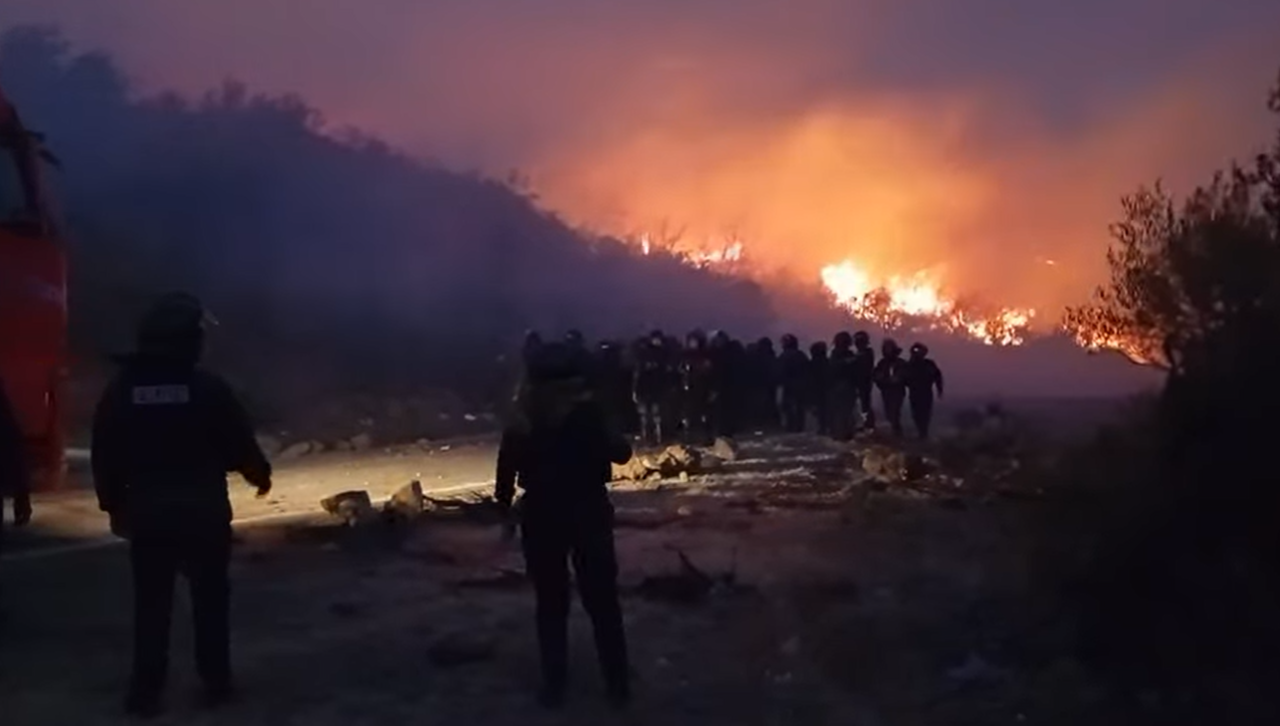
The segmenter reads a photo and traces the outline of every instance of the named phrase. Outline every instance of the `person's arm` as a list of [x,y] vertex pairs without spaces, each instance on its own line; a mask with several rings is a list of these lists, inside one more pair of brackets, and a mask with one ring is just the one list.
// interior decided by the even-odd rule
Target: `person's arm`
[[940,367],[935,364],[933,366],[935,382],[936,387],[939,399],[943,397],[944,389],[944,379]]
[[212,389],[214,410],[218,423],[217,429],[225,437],[224,446],[229,455],[228,470],[240,473],[248,483],[256,488],[259,496],[266,496],[272,489],[272,467],[257,440],[250,417],[230,386],[220,379],[211,376],[209,382]]
[[517,476],[522,465],[524,441],[524,435],[511,426],[503,431],[498,453],[496,467],[494,499],[505,512],[510,509],[515,496]]
[[121,459],[123,446],[121,439],[122,430],[118,415],[119,409],[118,385],[112,382],[104,392],[95,409],[92,424],[90,462],[95,491],[101,511],[114,515],[120,513],[126,504],[127,484]]

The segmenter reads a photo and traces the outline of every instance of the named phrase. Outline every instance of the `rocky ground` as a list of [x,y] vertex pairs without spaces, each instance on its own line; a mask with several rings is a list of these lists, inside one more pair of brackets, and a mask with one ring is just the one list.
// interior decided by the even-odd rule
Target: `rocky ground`
[[[531,598],[516,545],[504,541],[485,501],[424,501],[421,515],[343,519],[321,513],[294,522],[241,529],[235,553],[235,652],[244,698],[224,713],[203,714],[194,707],[188,627],[177,621],[171,712],[162,724],[368,724],[437,723],[891,724],[1108,723],[1102,691],[1036,622],[1043,605],[1034,593],[1025,547],[1041,494],[1027,474],[1038,454],[1022,444],[1021,428],[995,416],[978,416],[937,446],[905,448],[869,438],[848,446],[809,436],[754,438],[710,448],[646,453],[616,489],[619,552],[638,697],[632,712],[616,715],[604,707],[584,617],[574,611],[572,702],[562,714],[545,714],[532,707],[536,675]],[[5,725],[114,723],[128,655],[127,563],[119,547],[2,564],[9,620],[0,643],[0,693]]]

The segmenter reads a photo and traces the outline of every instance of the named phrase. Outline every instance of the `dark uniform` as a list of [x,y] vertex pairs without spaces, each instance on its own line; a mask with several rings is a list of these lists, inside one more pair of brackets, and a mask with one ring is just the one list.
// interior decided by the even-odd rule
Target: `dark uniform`
[[625,463],[632,453],[626,440],[612,431],[600,406],[595,402],[571,354],[557,346],[549,346],[531,374],[532,384],[521,418],[504,432],[498,455],[495,496],[500,505],[510,510],[517,485],[524,491],[520,506],[522,539],[527,571],[533,582],[537,600],[536,615],[543,678],[542,703],[555,707],[564,700],[567,678],[567,625],[570,603],[568,563],[571,559],[581,599],[593,625],[599,661],[612,700],[619,705],[629,699],[629,666],[617,585],[617,566],[613,535],[613,508],[606,491],[613,463]]
[[525,333],[520,356],[520,364],[517,379],[516,389],[512,401],[519,401],[526,384],[527,372],[530,362],[544,344],[541,334],[531,330]]
[[0,552],[3,551],[5,521],[5,508],[4,503],[7,499],[13,501],[14,523],[18,526],[24,525],[30,520],[31,510],[28,490],[29,480],[24,458],[22,432],[4,388],[3,382],[0,382]]
[[857,397],[860,419],[859,424],[862,429],[875,430],[875,416],[872,402],[873,380],[875,365],[875,354],[870,345],[870,339],[867,333],[859,331],[853,336],[855,364],[854,369],[854,385]]
[[779,360],[781,391],[781,408],[784,430],[793,433],[803,432],[805,427],[805,401],[810,373],[810,360],[799,348],[798,339],[793,334],[782,335],[782,350]]
[[189,581],[194,623],[196,665],[213,706],[231,696],[232,680],[229,655],[229,566],[232,516],[225,473],[237,470],[265,496],[271,485],[271,468],[256,441],[248,417],[225,381],[196,367],[202,349],[205,315],[198,301],[186,295],[168,295],[141,322],[136,353],[123,360],[123,367],[107,388],[96,410],[93,428],[92,467],[100,508],[110,516],[113,531],[130,539],[134,592],[134,661],[127,710],[141,716],[156,714],[166,680],[172,599],[176,576],[181,572]]
[[905,374],[912,419],[921,440],[928,439],[932,417],[935,388],[938,398],[942,397],[944,388],[942,372],[935,362],[928,357],[928,347],[921,343],[914,343],[911,348]]
[[780,419],[778,392],[780,384],[780,375],[779,360],[770,338],[760,338],[754,346],[754,355],[749,357],[747,368],[750,372],[747,400],[751,402],[751,424],[767,429],[773,429],[778,426]]
[[903,435],[902,418],[902,411],[906,396],[906,362],[901,357],[901,349],[893,339],[886,339],[882,345],[882,357],[875,367],[874,382],[880,392],[885,415],[895,435],[899,436]]
[[807,401],[816,421],[817,430],[820,435],[828,435],[830,431],[829,381],[831,374],[827,344],[823,341],[817,341],[811,345],[807,390]]
[[658,445],[670,435],[667,429],[672,421],[665,416],[664,408],[669,397],[672,380],[671,364],[668,355],[666,340],[660,331],[654,331],[649,338],[637,346],[633,375],[633,399],[636,405],[641,437],[644,442],[651,445]]
[[714,389],[714,367],[705,336],[699,330],[689,334],[680,366],[681,405],[684,416],[684,433],[689,442],[701,442],[710,438]]
[[836,440],[845,441],[851,440],[854,434],[857,399],[857,360],[852,347],[852,336],[846,332],[841,332],[835,336],[830,357],[830,412],[831,434]]
[[610,341],[604,341],[599,344],[594,361],[594,366],[600,398],[612,423],[619,431],[630,432],[634,430],[635,408],[632,403],[631,388],[631,378],[626,368],[622,347],[617,343]]
[[742,401],[747,395],[748,386],[746,372],[746,348],[738,341],[734,341],[723,331],[717,331],[712,337],[707,351],[710,362],[710,407],[709,422],[712,435],[731,437],[737,434]]

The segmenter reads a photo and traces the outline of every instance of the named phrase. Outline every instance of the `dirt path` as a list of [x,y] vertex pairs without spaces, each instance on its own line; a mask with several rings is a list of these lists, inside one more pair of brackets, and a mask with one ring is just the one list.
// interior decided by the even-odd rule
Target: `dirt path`
[[[619,559],[638,695],[634,711],[619,716],[604,708],[585,619],[574,614],[572,700],[566,712],[546,715],[531,706],[537,675],[531,604],[517,545],[500,541],[498,529],[475,511],[435,512],[406,527],[345,528],[320,519],[244,529],[234,556],[235,657],[244,699],[221,714],[202,713],[194,707],[188,627],[177,619],[170,712],[160,723],[333,726],[355,724],[544,724],[659,723],[675,726],[766,724],[1066,724],[1083,722],[1086,687],[1069,658],[1029,666],[1017,663],[1006,645],[1017,638],[1022,563],[1017,542],[1019,504],[976,496],[931,497],[907,487],[875,486],[860,469],[860,451],[805,436],[744,442],[739,458],[713,474],[617,487]],[[128,572],[123,550],[112,548],[1,563],[10,622],[0,643],[0,694],[5,726],[115,723],[128,660]],[[394,484],[418,464],[375,457],[333,475],[346,489],[352,476]],[[485,448],[428,455],[432,462],[457,462],[445,475],[464,479],[487,468]],[[319,460],[288,470],[308,498],[317,494]],[[683,570],[678,553],[684,553],[701,574]]]
[[[320,499],[345,490],[364,489],[375,499],[385,497],[414,479],[421,482],[425,491],[439,495],[457,494],[484,488],[492,480],[495,446],[491,436],[425,446],[402,446],[358,454],[340,453],[320,454],[277,464],[273,493],[266,499],[256,499],[253,490],[237,477],[231,477],[230,492],[237,523],[246,525],[318,512]],[[44,557],[59,552],[104,546],[113,542],[105,516],[100,512],[86,471],[73,472],[70,490],[37,498],[34,504],[35,516],[29,529],[9,531],[4,558]]]

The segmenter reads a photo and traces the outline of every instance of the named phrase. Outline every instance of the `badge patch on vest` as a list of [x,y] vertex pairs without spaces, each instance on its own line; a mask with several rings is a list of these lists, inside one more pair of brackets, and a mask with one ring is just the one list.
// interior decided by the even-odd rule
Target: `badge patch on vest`
[[187,385],[178,384],[175,385],[137,386],[132,389],[132,404],[137,405],[182,405],[190,402],[190,391]]

